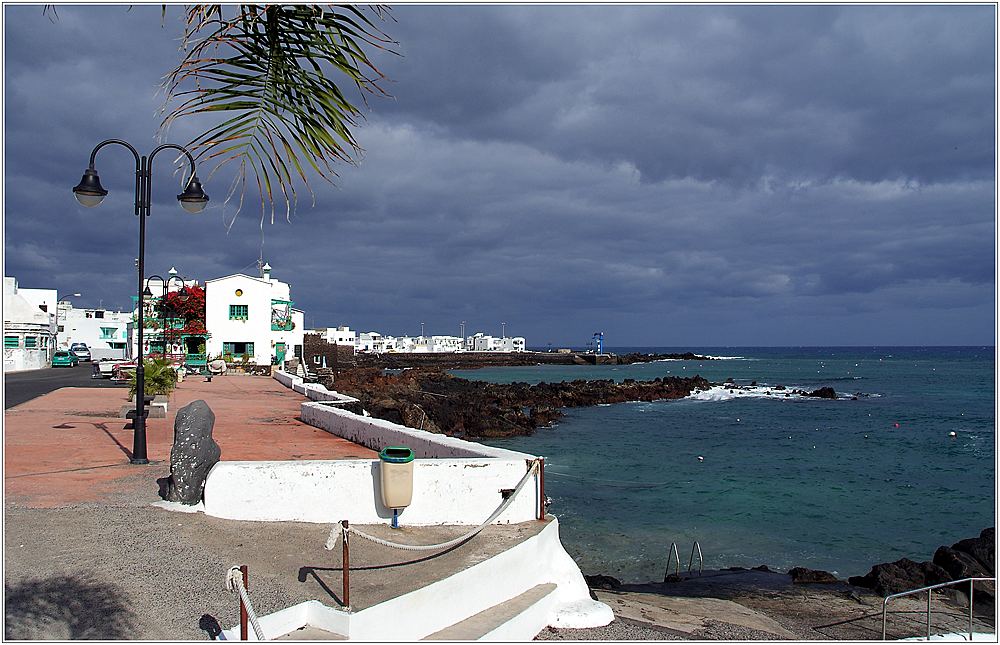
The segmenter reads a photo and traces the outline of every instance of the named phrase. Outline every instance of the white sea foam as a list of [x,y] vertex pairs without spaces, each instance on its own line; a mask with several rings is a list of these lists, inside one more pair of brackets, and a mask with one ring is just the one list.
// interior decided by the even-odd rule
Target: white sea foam
[[719,385],[706,390],[697,391],[684,398],[692,400],[707,401],[723,401],[741,398],[801,399],[806,397],[791,392],[795,389],[790,387],[784,390],[780,390],[769,386],[742,386],[734,387]]
[[705,358],[716,360],[747,360],[746,357],[740,356],[717,356],[705,355],[704,354]]

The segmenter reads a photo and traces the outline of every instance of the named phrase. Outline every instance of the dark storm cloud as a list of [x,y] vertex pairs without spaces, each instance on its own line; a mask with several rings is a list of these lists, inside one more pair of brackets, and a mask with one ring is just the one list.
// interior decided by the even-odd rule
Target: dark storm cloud
[[[600,328],[617,344],[984,343],[994,336],[993,7],[401,6],[384,29],[400,42],[400,56],[379,55],[393,99],[370,98],[367,119],[355,134],[367,151],[359,167],[342,167],[336,187],[315,180],[316,208],[303,191],[291,222],[260,225],[253,194],[229,231],[236,203],[224,204],[232,174],[200,172],[214,201],[199,219],[183,214],[172,200],[181,185],[168,155],[156,158],[153,215],[148,221],[147,273],[164,274],[171,265],[200,280],[254,269],[259,253],[287,280],[309,326],[343,324],[390,333],[456,333],[463,319],[470,330],[524,334],[531,344],[583,343]],[[83,304],[125,305],[135,288],[136,221],[132,214],[131,160],[125,151],[102,150],[98,168],[111,195],[99,209],[81,209],[70,195],[96,142],[112,136],[127,139],[144,152],[156,145],[160,79],[177,61],[180,9],[172,6],[161,23],[159,7],[63,7],[53,24],[35,7],[5,7],[5,271],[25,286],[84,292]],[[200,123],[176,123],[167,139],[181,143],[197,132]]]

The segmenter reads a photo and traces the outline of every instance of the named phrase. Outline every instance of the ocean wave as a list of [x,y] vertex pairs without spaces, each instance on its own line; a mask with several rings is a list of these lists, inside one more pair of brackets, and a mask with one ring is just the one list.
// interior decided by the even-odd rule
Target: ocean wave
[[702,390],[693,392],[685,398],[690,400],[707,401],[725,401],[740,398],[798,399],[809,398],[799,394],[794,394],[791,390],[796,388],[790,388],[782,390],[767,386],[739,386],[735,387],[725,386],[714,386],[707,390]]
[[716,360],[750,360],[745,357],[741,356],[717,356],[705,355],[704,354],[705,358]]
[[[783,390],[773,386],[718,385],[706,390],[695,391],[684,399],[703,401],[724,401],[741,398],[782,399],[799,400],[807,399],[812,400],[828,400],[817,397],[811,397],[801,393],[808,392],[809,388],[801,386],[786,386]],[[849,393],[837,392],[837,400],[849,400],[857,398],[879,398],[883,395],[876,393],[865,393],[859,392]]]

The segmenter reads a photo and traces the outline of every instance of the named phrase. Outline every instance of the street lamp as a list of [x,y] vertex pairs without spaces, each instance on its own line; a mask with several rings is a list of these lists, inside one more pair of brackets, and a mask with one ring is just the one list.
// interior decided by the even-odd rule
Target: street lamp
[[173,144],[165,144],[157,147],[147,156],[141,156],[133,146],[121,139],[108,139],[98,144],[91,153],[88,167],[84,172],[81,182],[72,189],[79,204],[88,207],[94,207],[100,204],[108,193],[101,184],[95,165],[96,156],[99,150],[108,144],[116,144],[127,148],[135,157],[135,190],[134,211],[139,220],[138,260],[137,265],[139,302],[137,326],[138,358],[136,370],[136,404],[132,456],[130,460],[132,464],[148,464],[144,410],[145,406],[144,368],[142,352],[144,322],[143,317],[145,219],[151,212],[151,165],[156,154],[165,149],[174,149],[186,155],[190,165],[190,177],[183,192],[176,197],[184,211],[197,214],[203,210],[210,198],[205,194],[196,173],[196,165],[193,156],[183,147]]
[[82,295],[79,293],[74,293],[72,294],[66,294],[60,297],[57,296],[56,304],[55,321],[56,328],[55,349],[58,350],[58,341],[59,327],[58,323],[59,317],[59,302],[66,298],[71,297],[79,297]]

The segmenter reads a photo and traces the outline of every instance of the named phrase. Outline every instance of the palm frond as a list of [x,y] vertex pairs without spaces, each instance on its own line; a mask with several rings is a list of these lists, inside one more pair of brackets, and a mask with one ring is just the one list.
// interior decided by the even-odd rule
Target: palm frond
[[365,116],[341,88],[344,83],[353,85],[366,105],[367,95],[390,96],[380,84],[386,80],[367,52],[374,48],[394,53],[395,42],[375,25],[389,16],[387,8],[346,5],[188,5],[185,16],[186,24],[182,45],[183,59],[164,79],[166,104],[174,104],[160,125],[163,132],[177,119],[202,114],[222,113],[220,120],[187,144],[198,159],[214,163],[209,176],[228,163],[237,162],[237,175],[227,195],[227,201],[240,191],[237,215],[242,207],[248,171],[254,176],[261,197],[262,221],[269,205],[273,224],[277,201],[283,201],[288,219],[297,200],[296,185],[300,182],[313,195],[305,170],[309,169],[328,182],[337,176],[336,163],[356,164],[363,151],[353,132]]

